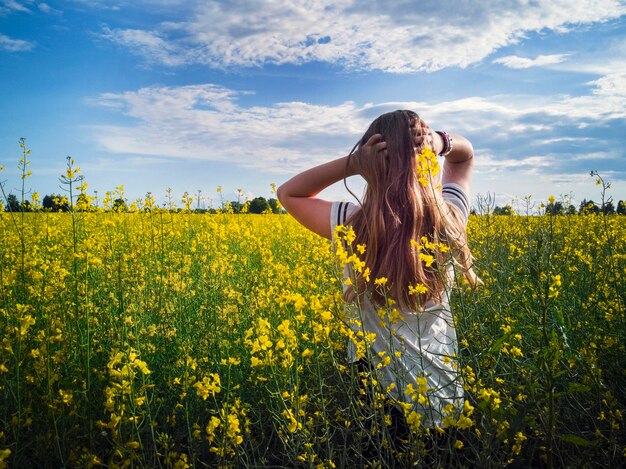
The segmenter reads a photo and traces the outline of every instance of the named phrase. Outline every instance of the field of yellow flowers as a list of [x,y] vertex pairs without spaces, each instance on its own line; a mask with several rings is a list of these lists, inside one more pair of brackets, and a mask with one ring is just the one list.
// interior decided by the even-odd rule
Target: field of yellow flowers
[[[403,409],[408,435],[394,438],[400,408],[376,382],[376,370],[361,370],[346,363],[346,345],[350,340],[360,349],[377,338],[355,334],[346,326],[340,282],[342,266],[328,242],[304,230],[289,215],[214,213],[193,213],[189,195],[183,196],[183,210],[169,210],[157,208],[151,195],[129,207],[112,201],[124,199],[121,186],[102,200],[104,209],[92,206],[82,177],[70,158],[61,182],[68,188],[69,212],[43,211],[34,193],[28,210],[0,213],[0,467],[410,467],[616,467],[626,464],[626,433],[622,416],[626,409],[626,329],[625,325],[626,217],[602,214],[523,216],[472,215],[468,231],[483,287],[472,291],[460,279],[452,297],[460,344],[458,357],[448,357],[461,369],[466,396],[463,409],[447,409],[442,428],[426,430],[410,406]],[[22,208],[29,152],[21,139]],[[411,391],[419,402],[428,400],[426,380]],[[348,246],[343,255],[357,266],[359,247]],[[384,285],[383,279],[370,279],[376,285]],[[391,318],[395,310],[380,311]],[[604,193],[608,187],[598,175]]]
[[449,437],[444,446],[417,425],[402,448],[389,444],[388,407],[358,398],[360,376],[346,364],[345,349],[348,332],[343,320],[340,268],[328,242],[304,230],[288,215],[253,215],[174,213],[154,208],[136,212],[0,213],[0,467],[359,467],[366,464],[383,467],[436,464],[445,467],[549,467],[618,466],[626,464],[626,435],[623,418],[626,407],[626,328],[625,323],[626,217],[595,215],[569,216],[471,216],[469,231],[478,271],[486,285],[474,292],[460,284],[452,297],[460,341],[459,359],[468,400],[461,414],[445,420]]

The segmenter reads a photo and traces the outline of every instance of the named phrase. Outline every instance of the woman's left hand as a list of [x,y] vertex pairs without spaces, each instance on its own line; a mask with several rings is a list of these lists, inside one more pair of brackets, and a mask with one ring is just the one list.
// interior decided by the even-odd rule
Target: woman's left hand
[[350,154],[346,175],[349,176],[359,175],[363,176],[360,172],[358,168],[371,167],[374,162],[372,159],[384,157],[387,157],[387,144],[383,139],[382,134],[375,134],[370,137],[366,143],[359,147],[357,151],[351,155]]
[[383,139],[382,134],[373,134],[369,139],[364,145],[359,148],[358,153],[358,158],[374,158],[382,156],[385,157],[387,156],[387,143]]

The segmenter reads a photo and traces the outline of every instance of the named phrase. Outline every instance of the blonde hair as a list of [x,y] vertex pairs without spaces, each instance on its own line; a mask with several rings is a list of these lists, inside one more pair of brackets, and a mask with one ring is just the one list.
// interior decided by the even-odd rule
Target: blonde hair
[[[449,248],[456,263],[462,267],[465,276],[473,287],[480,281],[471,268],[472,258],[467,244],[465,222],[461,213],[457,208],[444,202],[437,180],[432,173],[428,172],[426,182],[418,167],[417,155],[423,148],[414,146],[414,142],[421,129],[418,115],[411,111],[400,110],[384,114],[374,120],[364,135],[350,153],[347,164],[365,179],[367,185],[361,205],[346,222],[356,233],[356,244],[365,245],[364,261],[374,279],[387,278],[387,297],[394,300],[400,309],[407,310],[421,309],[428,300],[440,301],[448,281],[443,269],[446,259],[444,252]],[[387,145],[387,155],[380,154],[375,158],[360,158],[355,150],[364,145],[373,134],[381,134]],[[362,276],[358,276],[356,285],[346,290],[345,301],[354,301],[357,292],[361,293],[367,292],[375,303],[384,305],[384,296],[379,289],[367,286]],[[418,285],[423,292],[415,297],[409,293],[409,288]],[[433,264],[428,268],[424,255],[433,255]]]

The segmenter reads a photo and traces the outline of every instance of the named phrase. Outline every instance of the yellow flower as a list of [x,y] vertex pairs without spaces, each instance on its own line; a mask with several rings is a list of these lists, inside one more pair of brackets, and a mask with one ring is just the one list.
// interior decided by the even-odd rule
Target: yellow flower
[[214,416],[212,416],[206,426],[205,431],[207,438],[208,442],[211,443],[215,439],[216,435],[215,430],[221,425],[221,421],[218,417]]
[[68,406],[72,401],[73,397],[73,394],[71,390],[65,390],[59,389],[59,394],[63,403]]
[[424,147],[420,153],[416,156],[416,170],[419,183],[424,187],[427,187],[430,179],[438,174],[440,170],[439,163],[435,154],[430,148]]
[[282,416],[287,420],[287,429],[292,433],[296,432],[298,429],[302,428],[302,424],[296,420],[293,413],[291,409],[286,409],[282,412]]
[[421,284],[416,284],[415,286],[409,285],[409,295],[413,295],[415,294],[420,295],[425,294],[428,290],[426,286],[420,283]]
[[378,363],[377,368],[379,369],[385,367],[386,367],[390,364],[391,360],[391,357],[387,355]]
[[374,280],[374,284],[378,286],[383,286],[387,284],[388,280],[386,277],[379,277],[381,278],[377,278]]
[[512,451],[514,455],[518,455],[520,454],[523,442],[527,440],[527,437],[521,432],[517,432],[514,437],[515,442],[512,447]]
[[220,378],[218,374],[210,373],[209,375],[204,377],[202,381],[195,382],[193,386],[196,390],[197,394],[205,400],[210,396],[212,396],[220,392],[221,388]]
[[421,423],[422,417],[422,415],[417,412],[413,410],[409,414],[406,418],[407,424],[416,431],[418,429]]
[[418,388],[417,391],[421,394],[425,394],[427,391],[427,378],[423,377],[417,377],[416,381],[417,381]]
[[431,267],[431,266],[434,262],[435,259],[434,256],[422,253],[419,253],[419,257],[421,261],[425,263],[426,267]]
[[138,359],[134,360],[133,365],[138,369],[145,375],[149,374],[152,372],[148,369],[146,361],[141,360]]
[[559,296],[559,292],[558,288],[562,285],[561,276],[562,275],[554,275],[553,277],[552,275],[552,280],[551,284],[549,288],[549,292],[548,297],[551,298],[556,298]]
[[231,411],[227,417],[228,426],[227,435],[236,445],[240,445],[243,441],[243,437],[241,434],[240,423],[239,418],[236,412],[231,407]]
[[36,321],[32,316],[28,315],[23,317],[20,320],[20,334],[21,336],[25,336],[27,334],[30,327],[35,324]]

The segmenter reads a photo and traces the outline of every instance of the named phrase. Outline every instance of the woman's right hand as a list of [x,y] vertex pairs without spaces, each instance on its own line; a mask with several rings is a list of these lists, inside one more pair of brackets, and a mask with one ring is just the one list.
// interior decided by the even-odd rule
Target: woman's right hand
[[415,127],[414,144],[417,149],[421,151],[422,148],[427,147],[431,149],[437,156],[443,151],[444,143],[441,136],[430,128],[423,120],[419,119],[418,120]]

